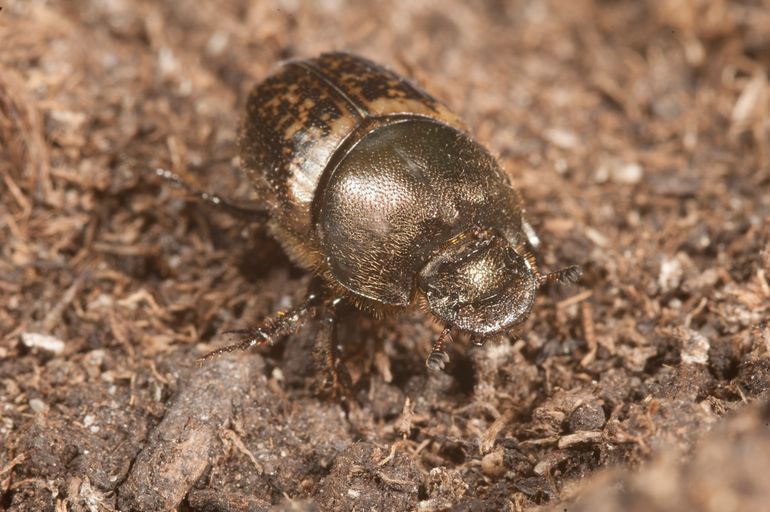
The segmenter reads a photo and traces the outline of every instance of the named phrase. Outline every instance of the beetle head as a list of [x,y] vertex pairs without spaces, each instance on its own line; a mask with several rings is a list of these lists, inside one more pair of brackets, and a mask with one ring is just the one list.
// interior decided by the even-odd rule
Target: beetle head
[[427,299],[430,309],[438,318],[460,330],[482,337],[512,328],[526,320],[532,308],[541,277],[534,265],[534,260],[524,251],[519,252],[503,237],[490,230],[474,230],[462,234],[449,242],[427,262],[419,274],[418,286]]

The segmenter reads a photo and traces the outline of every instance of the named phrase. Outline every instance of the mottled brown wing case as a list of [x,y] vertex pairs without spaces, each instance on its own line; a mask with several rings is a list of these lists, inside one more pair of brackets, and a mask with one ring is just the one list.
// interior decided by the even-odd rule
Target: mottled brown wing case
[[402,77],[366,59],[345,53],[331,53],[322,55],[305,63],[322,73],[342,91],[356,106],[363,116],[380,116],[404,114],[413,114],[436,118],[456,127],[461,127],[457,117],[447,110],[445,106],[423,91],[415,87]]
[[273,218],[279,220],[282,228],[297,236],[303,235],[308,229],[307,214],[319,179],[329,159],[339,144],[358,125],[359,117],[353,108],[328,85],[299,63],[291,62],[282,66],[278,72],[255,87],[248,100],[241,140],[242,164],[270,209]]
[[288,242],[312,244],[313,231],[310,218],[311,203],[324,170],[339,146],[362,125],[387,116],[410,114],[433,118],[457,127],[463,125],[441,104],[397,75],[368,60],[346,53],[329,53],[313,59],[286,62],[275,74],[256,86],[249,97],[241,137],[241,150],[243,165],[270,210],[279,235],[289,236]]

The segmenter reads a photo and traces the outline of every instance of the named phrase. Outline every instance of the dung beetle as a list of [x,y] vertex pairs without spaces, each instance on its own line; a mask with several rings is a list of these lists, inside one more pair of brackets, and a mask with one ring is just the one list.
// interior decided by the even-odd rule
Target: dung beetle
[[[257,210],[246,210],[217,196],[196,191],[201,197],[236,215],[262,219],[292,260],[321,279],[324,291],[310,293],[304,302],[271,318],[260,327],[239,331],[241,342],[211,352],[207,357],[268,342],[299,327],[307,318],[322,311],[331,322],[334,309],[341,300],[376,314],[421,305],[445,326],[425,364],[432,370],[442,370],[449,359],[445,349],[453,331],[468,333],[479,344],[491,336],[513,330],[528,318],[538,289],[545,281],[574,282],[581,273],[575,265],[546,275],[539,272],[533,251],[540,242],[525,217],[522,198],[493,156],[470,136],[466,127],[445,106],[398,75],[362,57],[344,53],[326,53],[316,58],[289,61],[253,89],[248,99],[240,134],[241,164],[264,204]],[[188,186],[174,173],[158,170],[160,174]]]

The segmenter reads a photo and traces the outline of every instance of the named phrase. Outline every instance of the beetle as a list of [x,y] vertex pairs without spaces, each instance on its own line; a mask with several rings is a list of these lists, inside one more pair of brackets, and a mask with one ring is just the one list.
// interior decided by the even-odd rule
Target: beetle
[[576,265],[550,273],[540,273],[534,254],[540,242],[525,216],[522,198],[490,152],[472,138],[464,124],[441,103],[395,73],[367,59],[347,53],[326,53],[315,58],[286,61],[274,74],[255,86],[248,98],[240,132],[241,164],[264,204],[262,209],[248,210],[232,204],[215,195],[198,192],[173,173],[159,169],[158,173],[198,193],[203,198],[236,215],[262,219],[293,261],[321,279],[323,291],[310,293],[301,304],[279,313],[259,327],[235,332],[242,335],[240,342],[211,352],[208,357],[268,342],[299,327],[309,317],[322,311],[332,325],[334,309],[342,300],[376,314],[423,305],[444,326],[425,364],[432,370],[441,371],[449,360],[446,347],[453,331],[468,333],[476,344],[520,326],[530,315],[538,288],[547,281],[575,282],[581,273]]

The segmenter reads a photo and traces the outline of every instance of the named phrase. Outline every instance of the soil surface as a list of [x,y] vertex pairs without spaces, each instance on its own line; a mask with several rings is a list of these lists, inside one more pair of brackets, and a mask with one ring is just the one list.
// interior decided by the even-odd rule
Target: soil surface
[[[609,1],[574,0],[341,2],[250,1],[0,1],[0,509],[24,511],[495,510],[768,510],[770,506],[770,154],[770,3],[761,0]],[[419,311],[378,320],[347,307],[339,316],[340,370],[349,376],[348,393],[333,393],[315,343],[320,326],[316,320],[274,344],[195,365],[196,356],[233,341],[224,331],[256,325],[264,317],[301,300],[311,276],[292,264],[261,226],[232,218],[155,176],[156,167],[182,173],[199,186],[246,205],[259,201],[238,167],[237,131],[247,92],[282,60],[332,50],[351,50],[397,70],[449,105],[496,155],[526,199],[530,220],[544,242],[538,258],[547,270],[578,263],[585,271],[577,286],[546,286],[521,334],[474,347],[465,339],[455,340],[446,374],[428,372],[423,362],[441,328]]]

